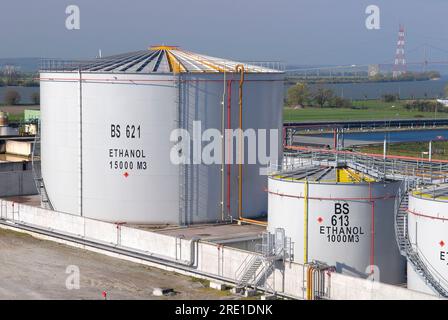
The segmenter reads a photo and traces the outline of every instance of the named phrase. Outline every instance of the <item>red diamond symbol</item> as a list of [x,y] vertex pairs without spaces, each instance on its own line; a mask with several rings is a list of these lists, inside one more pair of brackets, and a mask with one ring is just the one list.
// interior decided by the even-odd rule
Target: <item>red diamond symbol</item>
[[126,179],[129,175],[129,173],[127,172],[126,173],[125,171],[124,176]]
[[320,223],[324,222],[323,221],[323,218],[321,217],[320,217],[316,220]]
[[439,243],[442,248],[445,244],[443,240],[442,239]]

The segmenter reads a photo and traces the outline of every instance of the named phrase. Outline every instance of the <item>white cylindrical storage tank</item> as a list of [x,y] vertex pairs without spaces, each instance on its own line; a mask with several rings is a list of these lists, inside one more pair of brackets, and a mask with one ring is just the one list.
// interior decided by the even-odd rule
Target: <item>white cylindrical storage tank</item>
[[[239,89],[241,74],[235,70],[238,63],[187,52],[175,47],[159,46],[147,50],[74,64],[55,64],[48,62],[41,72],[42,174],[48,196],[55,210],[107,221],[146,224],[184,224],[214,222],[237,216],[238,200],[238,164],[222,165],[221,160],[227,161],[236,149],[236,139],[222,139],[222,129],[237,130],[239,123]],[[277,161],[281,160],[281,138],[283,87],[283,73],[276,70],[244,64],[243,98],[243,130],[278,130],[281,134],[268,136],[266,142],[261,141],[268,149],[266,154]],[[266,177],[259,173],[268,163],[258,157],[256,163],[243,164],[242,187],[244,217],[254,218],[267,213]],[[277,142],[270,148],[270,136]]]
[[441,287],[446,292],[448,292],[448,185],[442,185],[414,191],[410,193],[409,197],[408,212],[408,236],[413,251],[418,257],[420,261],[425,267],[425,272],[420,271],[412,261],[408,258],[408,288],[414,290],[437,295],[441,294],[428,280],[428,275],[434,279]]
[[396,284],[405,283],[405,259],[400,254],[395,237],[394,218],[395,197],[400,183],[389,181],[379,181],[351,169],[326,167],[305,166],[292,172],[286,172],[270,176],[268,181],[269,205],[268,229],[283,228],[294,244],[294,260],[299,263],[322,262],[335,267],[335,271],[357,277],[366,278],[370,275],[376,280],[387,283]]

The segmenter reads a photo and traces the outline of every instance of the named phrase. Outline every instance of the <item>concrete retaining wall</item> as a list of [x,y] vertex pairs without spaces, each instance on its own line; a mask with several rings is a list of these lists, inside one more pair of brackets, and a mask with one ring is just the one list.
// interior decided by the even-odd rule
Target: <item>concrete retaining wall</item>
[[37,194],[37,190],[35,185],[32,171],[12,171],[8,172],[0,172],[0,197],[6,197],[22,195],[33,195]]
[[[211,243],[200,241],[192,247],[192,241],[163,235],[156,233],[67,214],[0,200],[0,218],[60,232],[81,237],[87,239],[135,250],[179,262],[194,261],[191,271],[225,278],[231,281],[235,281],[237,271],[243,263],[255,255],[255,253]],[[352,277],[345,275],[332,273],[326,275],[325,289],[331,299],[436,299],[436,297],[413,291],[404,288]],[[297,263],[277,263],[275,270],[269,275],[268,284],[277,291],[286,295],[300,299],[305,298],[306,284],[303,278],[306,273],[306,267]],[[121,256],[119,257],[142,263],[134,258],[128,258]],[[85,248],[96,252],[99,249]],[[189,272],[181,271],[185,274]]]
[[0,164],[0,197],[6,197],[22,195],[33,195],[37,194],[37,190],[35,184],[34,178],[30,162],[5,162]]
[[6,201],[2,201],[2,205],[1,218],[26,224],[33,226],[45,228],[72,236],[77,236],[90,240],[140,251],[159,256],[168,259],[189,261],[191,256],[191,241],[183,239],[178,239],[164,235],[128,227],[120,225],[63,213]]
[[331,273],[331,279],[330,298],[338,300],[389,300],[393,299],[408,300],[437,299],[437,296],[428,295],[415,291],[404,288],[373,281],[367,281],[363,279],[347,277],[341,274]]

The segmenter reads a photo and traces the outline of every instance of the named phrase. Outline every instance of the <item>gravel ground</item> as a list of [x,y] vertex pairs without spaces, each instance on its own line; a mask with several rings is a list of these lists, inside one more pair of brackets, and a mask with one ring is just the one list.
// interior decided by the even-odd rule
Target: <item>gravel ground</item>
[[[110,300],[124,299],[193,299],[197,300],[214,299],[238,299],[227,291],[220,292],[206,287],[207,282],[122,260],[48,241],[39,240],[25,234],[0,229],[0,300],[19,299],[103,299],[102,292],[106,291]],[[73,284],[73,273],[66,274],[68,266],[76,266],[79,270],[79,289],[67,290],[66,281]],[[154,287],[161,287],[174,288],[176,295],[169,297],[156,297],[151,295]]]

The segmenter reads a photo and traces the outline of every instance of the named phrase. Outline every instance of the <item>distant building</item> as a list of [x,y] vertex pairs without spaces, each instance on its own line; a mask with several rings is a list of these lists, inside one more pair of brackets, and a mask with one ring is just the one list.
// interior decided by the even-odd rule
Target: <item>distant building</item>
[[446,99],[437,99],[437,103],[438,102],[442,104],[446,107],[448,107],[448,98]]
[[378,75],[379,73],[380,75],[380,66],[377,64],[372,64],[374,65],[369,65],[368,69],[368,73],[369,77],[373,77]]
[[24,121],[27,122],[36,121],[40,119],[40,110],[32,110],[26,109],[24,112]]

